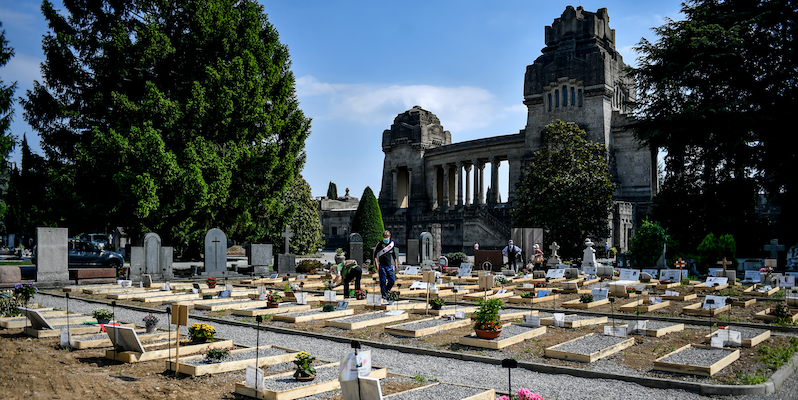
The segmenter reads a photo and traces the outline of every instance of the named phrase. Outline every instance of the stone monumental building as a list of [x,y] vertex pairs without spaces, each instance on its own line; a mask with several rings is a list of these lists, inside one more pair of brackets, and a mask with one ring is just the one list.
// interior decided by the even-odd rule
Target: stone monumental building
[[[635,141],[627,126],[629,113],[625,103],[636,98],[634,81],[624,75],[625,64],[616,49],[614,30],[610,29],[608,11],[603,8],[594,13],[568,6],[560,17],[545,29],[545,45],[540,56],[526,68],[523,90],[523,102],[528,108],[526,126],[517,133],[455,143],[436,115],[418,106],[398,115],[389,129],[383,131],[382,148],[385,155],[379,202],[386,227],[400,246],[407,239],[417,239],[421,232],[439,228],[442,252],[469,251],[477,241],[482,249],[503,247],[510,236],[511,221],[509,216],[515,197],[515,188],[542,143],[541,134],[544,126],[557,119],[576,123],[588,133],[588,138],[607,147],[611,175],[617,185],[611,219],[611,238],[591,238],[602,247],[605,242],[621,251],[626,251],[635,226],[649,208],[657,187],[656,153]],[[493,166],[489,177],[484,176],[486,164],[497,166],[506,160],[509,182],[499,182],[498,168]],[[499,199],[499,187],[508,187],[508,199]],[[558,238],[545,238],[546,245]]]

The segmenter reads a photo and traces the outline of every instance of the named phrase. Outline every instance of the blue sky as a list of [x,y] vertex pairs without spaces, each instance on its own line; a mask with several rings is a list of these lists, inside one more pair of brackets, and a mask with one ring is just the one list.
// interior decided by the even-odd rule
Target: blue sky
[[[436,114],[445,129],[451,132],[453,142],[516,133],[525,126],[526,112],[522,102],[523,79],[526,66],[533,63],[544,46],[544,28],[561,15],[567,5],[583,6],[588,12],[607,7],[611,26],[616,32],[616,46],[627,64],[635,64],[636,55],[631,48],[644,37],[652,41],[656,39],[650,28],[662,25],[665,18],[680,19],[680,1],[569,1],[505,0],[491,2],[466,0],[400,1],[260,0],[271,22],[279,30],[281,42],[289,47],[301,110],[312,119],[312,133],[306,143],[307,162],[302,174],[310,184],[314,196],[324,196],[330,181],[336,182],[340,196],[348,187],[352,196],[359,197],[367,185],[378,195],[384,158],[381,148],[382,131],[389,128],[396,115],[418,105]],[[17,97],[23,97],[35,79],[40,81],[39,64],[43,59],[41,40],[47,29],[38,1],[0,0],[0,18],[8,40],[16,55],[6,67],[0,69],[0,78],[5,83],[18,82]],[[17,105],[11,130],[20,140],[24,132],[35,152],[41,154],[36,133],[24,122],[21,108]],[[10,158],[19,163],[18,148]],[[506,200],[506,187],[501,187],[502,198]],[[500,167],[500,173],[506,176],[506,168]]]

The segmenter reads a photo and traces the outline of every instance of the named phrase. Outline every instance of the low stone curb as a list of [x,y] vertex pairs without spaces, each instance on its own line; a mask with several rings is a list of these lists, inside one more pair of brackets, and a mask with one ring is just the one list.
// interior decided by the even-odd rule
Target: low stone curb
[[[536,372],[554,374],[563,374],[585,378],[618,380],[637,384],[648,387],[663,389],[681,389],[704,395],[721,395],[729,396],[772,394],[798,369],[798,355],[796,353],[786,365],[775,371],[765,383],[754,385],[721,385],[690,382],[651,377],[642,377],[585,370],[576,368],[521,361],[517,362],[519,367]],[[502,359],[493,358],[485,356],[463,354],[447,351],[418,348],[410,346],[383,343],[366,340],[356,340],[362,344],[379,349],[394,350],[400,352],[477,362],[497,365],[501,365]],[[253,323],[190,314],[191,318],[198,320],[257,329],[277,333],[303,336],[343,343],[351,343],[354,339],[296,330],[282,327],[263,326]],[[116,307],[133,309],[138,311],[158,313],[165,313],[165,311],[141,307],[125,305],[120,305]],[[80,300],[101,304],[109,305],[111,303],[97,300],[89,300],[81,298]],[[657,320],[678,320],[683,318],[658,317]],[[59,297],[66,297],[62,294],[47,294]],[[607,314],[592,312],[599,315]]]

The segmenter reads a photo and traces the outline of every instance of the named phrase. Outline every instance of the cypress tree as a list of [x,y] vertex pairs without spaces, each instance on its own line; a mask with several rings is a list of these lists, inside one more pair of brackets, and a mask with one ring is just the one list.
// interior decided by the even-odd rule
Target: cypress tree
[[382,239],[382,235],[385,230],[380,208],[371,188],[366,186],[353,219],[351,232],[358,233],[362,236],[364,243],[364,259],[370,259],[371,255],[371,249]]

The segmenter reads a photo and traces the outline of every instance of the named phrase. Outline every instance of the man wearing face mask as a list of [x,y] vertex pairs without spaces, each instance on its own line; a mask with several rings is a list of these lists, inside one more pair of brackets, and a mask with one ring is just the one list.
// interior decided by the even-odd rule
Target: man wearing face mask
[[383,240],[376,245],[372,258],[375,264],[379,266],[379,274],[381,293],[383,299],[387,300],[387,294],[392,288],[395,282],[395,274],[394,267],[399,264],[395,249],[395,243],[390,239],[391,234],[387,229],[383,235]]

